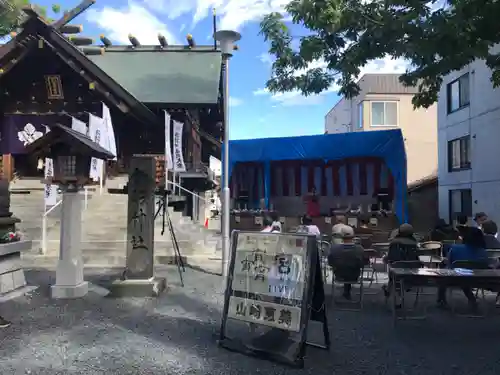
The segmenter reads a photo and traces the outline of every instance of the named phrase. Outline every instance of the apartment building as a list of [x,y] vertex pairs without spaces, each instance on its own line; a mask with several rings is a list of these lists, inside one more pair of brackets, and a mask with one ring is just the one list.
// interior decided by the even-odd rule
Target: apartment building
[[438,159],[437,142],[437,106],[433,105],[427,109],[418,109],[414,110],[412,102],[413,97],[418,90],[413,87],[406,87],[400,83],[398,74],[365,74],[358,83],[361,90],[358,96],[351,99],[341,98],[325,117],[325,133],[337,133],[357,131],[374,131],[387,129],[400,128],[405,139],[408,169],[407,174],[409,184],[436,173]]
[[500,224],[500,148],[499,144],[500,134],[500,89],[493,88],[491,81],[491,71],[482,60],[477,60],[466,67],[445,77],[438,100],[438,139],[439,161],[438,169],[439,183],[439,212],[441,217],[454,220],[457,214],[462,213],[472,217],[475,212],[484,211],[496,222]]

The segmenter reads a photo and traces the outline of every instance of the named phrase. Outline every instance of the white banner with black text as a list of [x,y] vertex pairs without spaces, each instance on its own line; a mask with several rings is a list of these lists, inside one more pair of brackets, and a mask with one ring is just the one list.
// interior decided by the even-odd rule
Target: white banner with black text
[[173,172],[186,172],[186,167],[184,162],[182,144],[183,126],[184,124],[180,122],[174,120],[173,123]]
[[104,127],[103,136],[105,133],[106,137],[102,139],[106,142],[100,145],[113,154],[114,156],[113,160],[117,161],[117,151],[116,140],[112,123],[112,120],[109,108],[103,103],[102,118],[104,121]]
[[[57,201],[57,190],[58,186],[50,183],[46,183],[44,187],[44,199],[45,207],[50,207],[56,205]],[[53,159],[49,158],[45,158],[44,175],[46,180],[54,176]],[[45,126],[45,133],[47,134],[50,130],[49,126]]]
[[[89,114],[89,136],[91,140],[100,145],[103,143],[105,123],[103,119],[95,115]],[[103,160],[92,157],[91,162],[89,176],[92,180],[97,181],[101,178],[103,170]]]
[[173,169],[172,152],[170,136],[170,126],[171,118],[168,112],[166,110],[165,112],[165,172],[166,172]]

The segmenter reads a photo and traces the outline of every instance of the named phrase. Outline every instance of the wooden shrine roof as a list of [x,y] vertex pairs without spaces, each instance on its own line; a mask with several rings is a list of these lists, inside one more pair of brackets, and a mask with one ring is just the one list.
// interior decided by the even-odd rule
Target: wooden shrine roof
[[95,86],[95,90],[99,91],[111,103],[125,113],[129,112],[143,122],[151,124],[159,123],[159,118],[142,103],[95,64],[76,46],[43,19],[30,9],[31,16],[25,23],[21,32],[0,49],[0,75],[6,75],[13,66],[29,55],[29,51],[35,48],[39,48],[39,42],[52,49],[65,63]]

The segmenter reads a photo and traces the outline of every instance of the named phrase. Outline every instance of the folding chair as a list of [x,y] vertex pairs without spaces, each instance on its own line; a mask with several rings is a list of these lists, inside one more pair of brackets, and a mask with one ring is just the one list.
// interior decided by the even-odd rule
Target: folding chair
[[[332,278],[331,297],[331,301],[333,305],[337,305],[337,310],[350,311],[362,311],[363,307],[364,288],[363,279],[363,265],[361,262],[360,267],[360,272],[358,278],[354,280],[347,279],[336,276],[334,269],[332,269]],[[359,285],[359,300],[346,300],[341,302],[350,306],[358,306],[358,308],[354,307],[338,307],[340,302],[336,298],[336,290],[339,286],[343,288],[345,284]]]
[[439,266],[443,259],[442,256],[442,250],[443,246],[440,242],[434,241],[429,241],[421,244],[419,249],[417,250],[417,254],[420,260],[425,266],[429,266],[431,268],[434,266]]
[[317,241],[318,245],[318,248],[320,256],[321,267],[323,275],[323,279],[326,284],[328,277],[329,266],[328,261],[328,256],[330,249],[331,245],[330,242],[323,240],[319,240]]
[[[472,261],[462,260],[460,261],[456,261],[452,263],[452,268],[460,268],[474,270],[479,270],[490,269],[489,262],[487,261]],[[452,295],[454,290],[461,289],[461,287],[449,287],[448,290],[450,305],[452,312],[458,316],[465,317],[481,318],[485,316],[485,314],[457,314],[454,304],[452,302]],[[478,297],[480,290],[482,295],[481,299],[484,303],[485,299],[485,293],[483,288],[476,288],[475,296]]]
[[[364,273],[363,276],[367,275],[367,278],[370,282],[368,286],[370,288],[374,281],[378,284],[378,273],[375,267],[375,263],[378,258],[380,253],[374,249],[369,249],[365,248],[364,253],[365,260],[365,264],[363,270]],[[373,292],[369,294],[374,294]]]
[[[404,316],[398,319],[426,319],[426,309],[424,305],[423,315],[419,315],[407,316],[405,313],[409,311],[414,311],[416,310],[423,287],[421,285],[407,284],[400,282],[399,285],[397,283],[394,289],[400,292],[401,296],[401,310],[404,314]],[[422,261],[416,260],[414,261],[397,261],[390,264],[391,268],[417,269],[423,267]],[[411,288],[415,288],[415,292],[411,293],[411,294],[415,295],[415,298],[412,309],[408,310],[405,309],[405,295],[409,292]],[[386,294],[386,305],[390,296]],[[389,289],[392,293],[392,289],[389,285]]]

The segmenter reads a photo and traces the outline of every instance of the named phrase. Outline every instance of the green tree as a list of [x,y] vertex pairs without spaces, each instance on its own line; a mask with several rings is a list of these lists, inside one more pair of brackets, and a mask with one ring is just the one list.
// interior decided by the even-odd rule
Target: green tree
[[21,11],[23,7],[29,4],[29,0],[0,0],[0,37],[6,36],[12,31],[16,30],[19,26],[22,21],[22,13]]
[[[32,2],[28,0],[0,0],[0,37],[3,37],[7,35],[11,32],[19,28],[24,19],[23,7],[27,6]],[[61,12],[61,8],[58,4],[54,4],[51,8],[54,14],[58,14]],[[45,7],[37,7],[37,10],[42,14],[40,15],[45,16],[47,12]]]
[[[437,96],[444,76],[453,71],[460,69],[475,59],[484,59],[492,71],[492,81],[495,86],[500,86],[500,54],[491,53],[491,47],[500,42],[500,23],[497,16],[500,11],[500,2],[488,0],[434,0],[430,2],[417,0],[292,0],[286,7],[286,11],[292,18],[294,24],[307,31],[301,36],[294,35],[291,30],[299,27],[287,27],[281,14],[274,13],[266,16],[261,23],[261,33],[269,44],[269,53],[277,59],[273,63],[271,77],[265,86],[273,93],[299,90],[305,95],[320,93],[335,84],[340,85],[340,94],[350,97],[356,96],[360,90],[355,81],[361,70],[369,61],[389,56],[406,59],[411,65],[400,79],[404,84],[418,87],[419,92],[414,98],[413,105],[427,107],[437,101]],[[326,68],[308,68],[319,61],[323,62]]]

